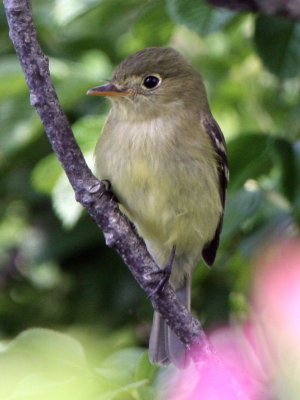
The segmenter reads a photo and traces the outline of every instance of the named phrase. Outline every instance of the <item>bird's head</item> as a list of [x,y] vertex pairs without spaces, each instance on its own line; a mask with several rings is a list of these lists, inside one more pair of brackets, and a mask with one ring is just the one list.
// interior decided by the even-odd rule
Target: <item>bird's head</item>
[[206,103],[206,96],[204,87],[201,77],[183,57],[175,50],[171,48],[155,47],[144,49],[131,55],[121,62],[115,71],[113,76],[107,84],[88,90],[87,94],[91,95],[106,96],[110,98],[115,109],[124,114],[128,118],[132,117],[136,119],[140,116],[143,119],[150,118],[167,112],[178,111],[178,107],[199,107],[199,101],[204,104]]

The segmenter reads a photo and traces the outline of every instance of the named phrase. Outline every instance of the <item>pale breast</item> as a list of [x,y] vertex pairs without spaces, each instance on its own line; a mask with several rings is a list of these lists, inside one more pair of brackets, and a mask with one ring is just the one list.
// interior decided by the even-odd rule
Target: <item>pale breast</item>
[[205,243],[213,237],[222,210],[218,187],[218,177],[213,149],[205,133],[201,131],[200,124],[196,127],[191,125],[188,119],[184,121],[173,118],[157,118],[148,123],[114,123],[114,129],[110,129],[110,123],[106,126],[96,148],[96,164],[98,176],[102,179],[107,179],[111,181],[112,187],[120,201],[123,210],[136,225],[140,234],[155,247],[161,246],[161,254],[167,254],[174,243],[177,247],[177,254],[194,252],[200,254]]

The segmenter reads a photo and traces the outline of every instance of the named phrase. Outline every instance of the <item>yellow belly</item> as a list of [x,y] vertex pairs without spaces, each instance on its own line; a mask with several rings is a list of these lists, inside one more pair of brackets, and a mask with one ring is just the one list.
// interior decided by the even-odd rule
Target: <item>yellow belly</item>
[[107,179],[111,181],[112,187],[121,203],[121,208],[135,224],[139,233],[144,239],[150,252],[157,263],[163,267],[168,260],[172,246],[176,244],[175,274],[189,272],[199,259],[204,245],[213,238],[222,210],[218,189],[218,178],[213,153],[209,158],[210,153],[202,156],[201,147],[197,150],[197,140],[194,146],[186,149],[173,142],[169,143],[167,150],[154,141],[143,141],[143,146],[131,145],[127,134],[121,144],[113,140],[106,140],[105,136],[99,140],[96,150],[96,163],[98,176],[102,179]]

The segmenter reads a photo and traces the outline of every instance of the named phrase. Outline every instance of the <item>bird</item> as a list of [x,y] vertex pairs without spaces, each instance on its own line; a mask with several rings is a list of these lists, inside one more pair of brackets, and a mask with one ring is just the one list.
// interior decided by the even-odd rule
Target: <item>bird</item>
[[[150,254],[158,266],[163,270],[168,263],[172,249],[175,250],[169,282],[174,290],[179,301],[190,311],[191,305],[191,278],[193,270],[201,259],[209,266],[213,264],[219,244],[220,233],[222,228],[228,175],[227,152],[223,133],[211,113],[202,76],[178,51],[171,47],[149,47],[136,52],[123,60],[116,68],[111,79],[103,85],[88,90],[87,94],[108,97],[111,102],[111,108],[95,149],[96,176],[100,179],[109,181],[119,203],[120,210],[133,222],[139,235],[143,238]],[[149,358],[152,363],[166,366],[171,363],[179,367],[186,364],[189,357],[186,347],[169,327],[158,311],[154,311],[152,327],[149,343]]]

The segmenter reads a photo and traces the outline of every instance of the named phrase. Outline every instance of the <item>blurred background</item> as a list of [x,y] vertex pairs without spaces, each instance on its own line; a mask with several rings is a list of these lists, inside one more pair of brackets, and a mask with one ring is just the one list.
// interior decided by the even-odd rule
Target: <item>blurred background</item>
[[[248,310],[248,293],[251,280],[253,256],[269,242],[283,236],[296,236],[299,230],[300,214],[300,80],[300,26],[291,20],[210,8],[204,1],[188,0],[92,0],[81,2],[74,0],[32,0],[36,28],[43,51],[49,57],[51,75],[61,103],[72,125],[77,140],[92,168],[93,164],[93,149],[109,108],[108,100],[85,96],[87,89],[99,85],[110,77],[115,66],[130,53],[149,46],[173,46],[183,54],[204,77],[213,114],[223,130],[228,146],[230,180],[223,232],[216,262],[210,271],[202,262],[194,273],[192,299],[193,311],[208,330],[227,320],[242,321]],[[150,303],[116,253],[105,246],[102,233],[80,205],[75,202],[74,195],[57,160],[52,152],[41,124],[29,101],[28,89],[9,37],[4,12],[0,10],[0,328],[0,338],[4,341],[29,328],[37,326],[67,332],[82,341],[89,336],[85,350],[91,356],[99,360],[116,350],[133,346],[139,349],[147,345],[152,312]]]

